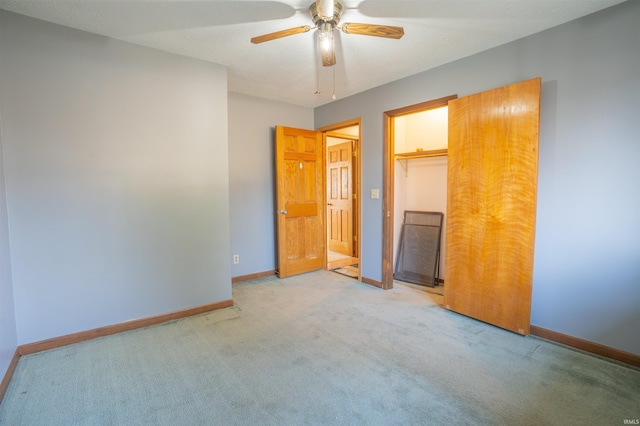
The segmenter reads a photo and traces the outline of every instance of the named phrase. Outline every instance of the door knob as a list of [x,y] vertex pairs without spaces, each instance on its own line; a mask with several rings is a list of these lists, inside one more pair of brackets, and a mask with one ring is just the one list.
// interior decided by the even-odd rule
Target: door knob
[[330,203],[327,203],[328,206],[332,206],[334,204]]
[[285,215],[287,214],[287,210],[283,209],[281,211],[280,209],[280,214]]

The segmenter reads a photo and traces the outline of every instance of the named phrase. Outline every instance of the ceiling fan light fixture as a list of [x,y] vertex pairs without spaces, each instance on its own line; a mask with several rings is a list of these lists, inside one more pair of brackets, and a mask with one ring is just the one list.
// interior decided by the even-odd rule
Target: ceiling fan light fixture
[[333,28],[331,24],[326,22],[319,26],[318,32],[318,36],[320,44],[320,47],[323,52],[329,52],[333,50],[333,45],[334,39],[333,32]]
[[318,25],[318,42],[323,66],[327,67],[335,65],[336,61],[335,53],[334,36],[333,32],[334,28],[334,24],[331,22],[324,22]]

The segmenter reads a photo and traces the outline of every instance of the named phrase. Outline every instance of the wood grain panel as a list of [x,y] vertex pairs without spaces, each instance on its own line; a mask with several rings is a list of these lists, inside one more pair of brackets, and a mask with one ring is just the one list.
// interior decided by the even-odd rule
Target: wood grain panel
[[351,231],[350,222],[350,212],[346,210],[339,210],[339,219],[340,217],[339,223],[341,231],[340,240],[341,242],[346,243],[349,241]]
[[287,239],[286,240],[286,259],[291,260],[295,260],[300,258],[300,254],[301,250],[300,248],[299,225],[299,218],[287,218],[285,221]]
[[323,163],[322,137],[320,133],[308,130],[276,126],[276,135],[277,215],[278,249],[278,276],[283,277],[322,268],[324,264],[324,205],[322,173]]
[[330,240],[334,241],[339,238],[340,230],[339,217],[338,213],[335,209],[331,209],[328,215],[330,222],[330,232],[329,236]]
[[330,183],[329,181],[330,195],[330,201],[338,198],[339,194],[339,189],[340,183],[339,176],[339,172],[337,168],[331,168],[329,175]]
[[350,161],[351,150],[350,150],[346,148],[342,148],[338,151],[340,151],[340,161],[342,162],[346,162]]
[[285,170],[284,173],[283,184],[283,188],[282,195],[285,205],[291,203],[296,203],[298,196],[297,194],[298,190],[298,178],[297,169],[299,164],[297,160],[289,160],[284,163]]
[[308,25],[304,25],[298,27],[282,30],[271,33],[258,36],[251,38],[251,43],[257,44],[273,40],[280,38],[298,34],[303,33],[308,31],[312,28]]
[[350,167],[340,167],[340,181],[339,185],[340,189],[340,199],[345,200],[349,200],[351,196],[350,191]]
[[468,316],[526,335],[529,331],[536,206],[540,85],[540,78],[449,101],[449,138],[446,261],[445,281],[447,285],[445,307]]
[[317,208],[316,203],[307,203],[303,204],[287,204],[287,218],[290,219],[300,217],[315,216],[317,212]]
[[318,147],[319,143],[315,135],[313,137],[309,136],[305,136],[301,139],[304,141],[304,152],[307,153],[317,154],[318,152]]
[[294,152],[290,152],[288,151],[284,153],[284,159],[287,160],[308,161],[315,161],[316,157],[316,154],[310,153]]
[[311,216],[309,217],[301,218],[301,221],[304,221],[304,239],[303,243],[304,251],[301,255],[306,259],[311,260],[319,258],[320,254],[319,249],[317,242],[317,235],[321,231],[318,226],[319,225],[318,216]]
[[303,202],[308,204],[309,203],[315,203],[318,201],[318,197],[322,194],[318,190],[316,186],[321,180],[318,181],[317,177],[318,173],[316,161],[306,161],[303,163],[304,177],[304,181],[303,186],[305,190],[305,196]]

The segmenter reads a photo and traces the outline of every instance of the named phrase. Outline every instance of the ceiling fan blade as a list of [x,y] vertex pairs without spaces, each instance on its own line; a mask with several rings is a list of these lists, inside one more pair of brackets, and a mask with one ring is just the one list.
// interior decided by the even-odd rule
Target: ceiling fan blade
[[251,38],[251,43],[257,44],[273,40],[284,37],[302,33],[307,32],[312,28],[309,26],[302,26],[279,31],[259,36]]
[[341,26],[342,31],[348,34],[355,34],[388,38],[399,39],[404,35],[404,31],[403,27],[382,25],[365,24],[357,23],[346,23]]

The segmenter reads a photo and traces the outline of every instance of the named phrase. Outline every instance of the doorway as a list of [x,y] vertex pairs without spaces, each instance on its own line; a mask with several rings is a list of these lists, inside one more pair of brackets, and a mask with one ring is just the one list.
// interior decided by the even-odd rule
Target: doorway
[[[403,176],[405,171],[408,178],[410,166],[409,162],[418,159],[447,156],[447,149],[438,145],[440,140],[436,138],[435,145],[427,142],[417,142],[415,138],[402,137],[403,141],[396,141],[396,134],[402,134],[402,126],[406,127],[405,117],[425,112],[439,110],[448,106],[449,100],[456,99],[458,95],[453,95],[438,99],[413,105],[395,110],[389,111],[384,114],[384,130],[385,142],[383,180],[383,202],[385,210],[383,222],[383,256],[382,289],[393,289],[394,262],[397,245],[396,241],[400,231],[401,221],[397,221],[397,217],[402,218],[402,211],[404,204],[396,202],[396,172],[396,163],[401,164]],[[397,144],[400,150],[395,149]]]
[[409,283],[421,286],[424,291],[444,296],[444,273],[446,245],[445,236],[446,229],[444,219],[447,215],[448,106],[439,106],[394,118],[394,144],[395,148],[394,205],[394,279],[403,283]]
[[326,269],[360,280],[361,279],[359,255],[360,251],[360,222],[359,218],[360,206],[360,152],[361,130],[360,119],[355,119],[320,128],[324,135],[325,149],[326,238],[327,255]]
[[[348,268],[348,276],[362,281],[360,265],[361,242],[360,197],[360,174],[361,120],[358,118],[313,130],[276,126],[276,180],[277,240],[278,262],[277,275],[282,278],[323,268],[333,270]],[[344,183],[349,208],[347,216],[328,206],[327,186],[327,138],[338,139],[351,150],[347,156],[337,151],[338,156],[348,160],[346,179],[336,182],[341,190]],[[338,244],[338,258],[329,260],[329,241],[331,237],[327,225],[327,216],[332,215],[349,219],[344,225],[336,221],[352,238],[344,244]],[[337,243],[342,241],[334,241],[334,250]]]

